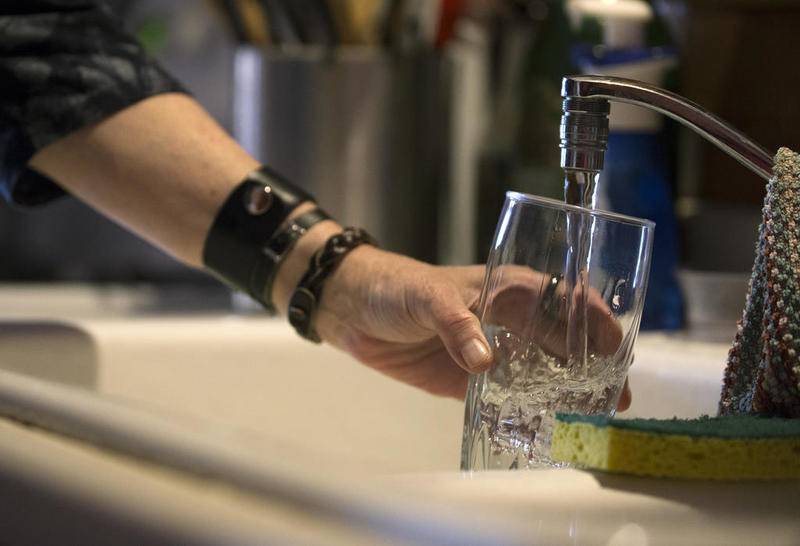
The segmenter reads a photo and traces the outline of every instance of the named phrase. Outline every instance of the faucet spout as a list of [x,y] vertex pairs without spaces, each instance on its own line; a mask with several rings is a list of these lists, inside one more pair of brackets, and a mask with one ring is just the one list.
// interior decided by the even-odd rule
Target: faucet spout
[[601,76],[568,76],[562,80],[562,96],[564,100],[564,110],[561,129],[562,167],[568,169],[599,171],[602,167],[608,131],[608,100],[637,105],[657,111],[688,127],[767,181],[772,175],[773,155],[733,127],[696,104],[678,95],[643,82],[621,78]]

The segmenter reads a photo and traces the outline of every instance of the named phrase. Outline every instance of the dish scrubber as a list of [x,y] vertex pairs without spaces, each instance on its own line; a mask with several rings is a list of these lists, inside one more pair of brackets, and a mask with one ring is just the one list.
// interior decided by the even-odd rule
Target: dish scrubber
[[601,416],[586,416],[571,414],[558,414],[553,434],[551,453],[553,460],[609,472],[647,476],[695,479],[738,480],[800,479],[800,420],[742,415],[684,420],[678,419],[661,420],[653,419],[611,419]]
[[800,155],[782,147],[776,154],[773,178],[768,183],[756,250],[756,254],[743,316],[732,348],[729,354],[719,409],[720,416],[741,413],[800,418]]

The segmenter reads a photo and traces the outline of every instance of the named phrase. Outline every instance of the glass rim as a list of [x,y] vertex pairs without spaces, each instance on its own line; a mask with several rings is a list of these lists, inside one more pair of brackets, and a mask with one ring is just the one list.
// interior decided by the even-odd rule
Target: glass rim
[[538,204],[561,209],[580,213],[598,217],[612,221],[630,224],[651,229],[655,228],[655,221],[599,209],[590,209],[566,203],[555,199],[523,193],[515,191],[507,191],[505,195],[507,199],[526,204]]

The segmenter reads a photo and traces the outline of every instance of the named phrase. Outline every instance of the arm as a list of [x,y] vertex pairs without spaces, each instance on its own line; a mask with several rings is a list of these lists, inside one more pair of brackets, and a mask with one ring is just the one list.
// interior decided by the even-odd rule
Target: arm
[[25,168],[28,161],[35,152],[74,131],[97,122],[122,109],[148,97],[164,93],[185,92],[182,86],[145,53],[133,37],[128,35],[103,0],[27,0],[23,2],[0,2],[0,147],[0,196],[23,206],[37,205],[62,195],[63,191],[50,181]]
[[[177,93],[153,97],[126,109],[93,126],[79,130],[37,152],[29,165],[61,183],[69,192],[189,264],[200,268],[203,243],[216,213],[230,192],[258,164],[189,97]],[[318,314],[317,327],[322,339],[346,351],[381,372],[434,393],[459,397],[465,392],[467,372],[481,371],[492,363],[475,310],[484,274],[483,267],[457,268],[436,267],[370,247],[359,247],[348,256],[327,283]],[[310,257],[340,226],[331,220],[316,224],[298,243],[279,268],[272,295],[280,312],[285,313],[290,295],[307,266]],[[513,314],[505,318],[514,323],[514,313],[527,312],[539,296],[530,290],[543,284],[527,278],[538,274],[524,268],[503,293],[509,301],[502,307]],[[595,337],[609,345],[606,352],[613,353],[619,342],[619,334],[612,327],[611,334],[601,332]],[[621,410],[630,404],[630,391],[626,388],[620,401]],[[296,216],[314,205],[306,202],[291,215]],[[594,326],[606,325],[601,319]]]
[[[216,213],[228,194],[258,163],[234,141],[190,98],[181,94],[163,94],[143,100],[99,122],[72,133],[37,151],[28,165],[58,182],[61,186],[106,215],[190,265],[200,268],[203,243]],[[443,269],[370,247],[361,247],[351,252],[326,284],[317,319],[317,329],[322,339],[354,355],[359,360],[389,375],[438,394],[462,396],[466,385],[467,372],[485,369],[492,361],[477,319],[469,308],[477,303],[483,268]],[[303,236],[279,269],[272,295],[280,312],[285,313],[289,297],[307,267],[310,256],[341,227],[331,220],[317,224]],[[293,212],[293,217],[314,205],[308,202]]]
[[[230,192],[259,163],[245,152],[191,97],[178,93],[158,95],[139,102],[94,125],[78,130],[38,151],[30,161],[29,166],[55,180],[69,192],[116,221],[189,265],[202,268],[201,254],[205,237],[219,208]],[[301,240],[282,266],[275,284],[274,296],[279,308],[284,311],[290,294],[306,267],[311,254],[331,235],[340,229],[336,223],[328,221],[316,225]],[[310,208],[312,204],[304,204],[295,211],[292,217]]]
[[[232,189],[257,165],[185,92],[182,87],[154,62],[122,28],[103,0],[31,0],[0,5],[0,75],[5,76],[0,91],[0,194],[20,205],[36,205],[67,191],[191,266],[200,266],[202,247],[215,214]],[[322,339],[356,356],[361,361],[399,379],[440,394],[463,395],[467,370],[475,371],[490,365],[491,357],[476,318],[469,308],[477,299],[482,277],[481,267],[457,274],[367,246],[351,251],[325,284],[315,326]],[[291,293],[307,267],[309,258],[340,227],[334,222],[321,222],[303,236],[279,268],[271,298],[284,313]],[[294,214],[314,206],[306,202]]]
[[[257,165],[210,117],[135,46],[119,48],[118,57],[107,54],[119,40],[126,41],[100,7],[88,2],[35,0],[26,6],[72,6],[65,17],[80,29],[83,23],[92,29],[92,39],[54,45],[42,32],[26,33],[36,42],[16,51],[9,40],[0,40],[0,71],[12,72],[23,90],[0,91],[0,128],[6,129],[6,151],[11,150],[0,180],[14,197],[36,193],[18,191],[25,177],[12,184],[26,164],[111,218],[190,265],[200,268],[203,244],[216,213],[232,189]],[[365,245],[350,252],[325,285],[315,324],[321,338],[389,376],[437,394],[464,397],[468,372],[482,371],[491,365],[492,357],[474,312],[483,278],[483,267],[455,268],[436,267]],[[308,265],[309,258],[330,236],[342,229],[334,221],[319,222],[303,236],[279,268],[271,298],[284,314],[291,294]],[[78,72],[52,62],[50,68],[71,84],[63,89],[40,82],[42,51],[63,51],[73,52],[72,63],[93,65]],[[131,82],[124,76],[132,71],[117,71],[120,62],[140,76]],[[96,82],[82,76],[96,67],[102,77]],[[307,202],[294,211],[293,217],[314,206]],[[0,32],[5,19],[0,8]],[[34,102],[43,108],[29,108]]]

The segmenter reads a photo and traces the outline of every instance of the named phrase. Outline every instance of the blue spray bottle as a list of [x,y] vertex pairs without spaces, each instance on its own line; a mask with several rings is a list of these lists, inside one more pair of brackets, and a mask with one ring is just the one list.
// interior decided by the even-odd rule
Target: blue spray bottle
[[[682,327],[684,314],[682,295],[677,278],[677,269],[679,258],[678,229],[668,177],[669,170],[662,126],[663,118],[655,112],[623,104],[614,103],[610,118],[610,132],[604,167],[599,183],[598,207],[656,221],[650,279],[642,321],[641,329],[674,330]],[[583,73],[624,77],[663,86],[664,75],[678,63],[675,52],[669,48],[644,47],[644,26],[653,16],[651,6],[642,0],[572,0],[567,3],[568,12],[577,25],[583,18],[594,18],[602,28],[603,42],[600,46],[576,47],[575,62]]]

